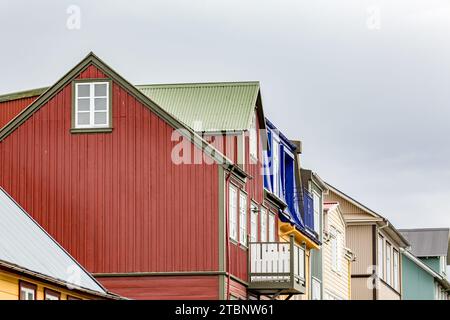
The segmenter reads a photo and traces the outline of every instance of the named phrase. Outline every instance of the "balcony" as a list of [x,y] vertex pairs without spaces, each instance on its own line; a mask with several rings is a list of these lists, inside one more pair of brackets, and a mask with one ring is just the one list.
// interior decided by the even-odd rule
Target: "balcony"
[[285,294],[289,295],[305,293],[305,252],[304,248],[299,246],[294,243],[294,238],[290,237],[290,242],[249,242],[249,284],[248,289],[262,295],[276,295]]

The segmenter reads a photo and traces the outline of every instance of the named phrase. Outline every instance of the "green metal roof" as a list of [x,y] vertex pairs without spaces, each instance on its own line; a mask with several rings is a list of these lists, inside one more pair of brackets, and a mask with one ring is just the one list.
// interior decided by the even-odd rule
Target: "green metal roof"
[[206,131],[210,132],[221,131],[237,131],[248,130],[250,125],[252,113],[256,105],[260,86],[258,82],[230,82],[226,83],[198,83],[176,84],[142,85],[136,86],[137,88],[162,108],[196,131]]

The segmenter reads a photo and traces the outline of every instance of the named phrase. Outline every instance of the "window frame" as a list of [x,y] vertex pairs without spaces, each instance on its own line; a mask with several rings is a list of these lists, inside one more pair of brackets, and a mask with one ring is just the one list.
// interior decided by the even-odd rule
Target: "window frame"
[[333,271],[339,274],[340,274],[341,270],[341,252],[340,247],[341,233],[334,226],[330,226],[330,235],[331,257],[331,266]]
[[399,269],[400,271],[399,251],[395,248],[393,248],[392,261],[393,268],[392,279],[393,284],[392,285],[394,289],[398,291],[399,289],[399,273],[400,275]]
[[26,281],[20,280],[19,281],[19,300],[29,301],[28,300],[30,299],[22,299],[22,289],[25,289],[25,292],[33,292],[33,299],[31,300],[37,300],[37,285]]
[[[260,242],[267,242],[268,240],[268,208],[264,207],[265,206],[260,206],[260,210],[259,214],[260,218],[259,220],[260,226]],[[266,227],[263,229],[263,221],[265,221],[264,226]],[[264,238],[263,235],[263,231],[264,229]],[[262,217],[265,216],[265,219]],[[263,212],[264,210],[264,214]]]
[[[273,134],[272,141],[272,150],[271,155],[272,161],[272,168],[273,188],[273,192],[276,196],[280,196],[281,183],[280,178],[280,140],[274,135]],[[277,145],[277,150],[275,150],[275,145]]]
[[[313,208],[314,226],[314,230],[320,237],[321,221],[321,209],[322,205],[321,203],[322,198],[318,192],[313,189],[312,191],[313,203]],[[317,218],[316,215],[316,200],[315,198],[316,196],[319,201],[318,200],[318,205]],[[315,219],[318,218],[317,220]]]
[[[238,192],[239,188],[238,187],[230,183],[229,186],[228,191],[229,197],[228,195],[229,204],[228,202],[229,227],[228,225],[229,231],[229,238],[237,243],[238,241],[239,243],[239,237],[238,233],[239,231],[238,226],[239,212],[238,214],[239,208],[239,202],[238,204],[239,198]],[[235,207],[234,213],[233,210],[231,197],[232,193],[232,189],[235,193],[236,196]],[[233,230],[234,229],[232,228],[233,226],[235,231],[233,235],[232,229]]]
[[385,253],[386,259],[386,278],[385,280],[388,285],[392,286],[392,251],[393,247],[391,243],[387,241],[386,242],[386,248]]
[[[246,193],[241,190],[239,190],[239,215],[238,219],[239,227],[238,225],[239,234],[238,236],[240,244],[246,247],[247,247],[248,222],[248,196]],[[244,198],[245,200],[245,208],[242,208],[242,204],[241,202]],[[243,229],[242,223],[244,223],[245,224]],[[245,209],[244,211],[241,209]]]
[[249,138],[249,153],[250,155],[253,159],[258,160],[258,145],[257,124],[257,112],[256,107],[253,111],[250,127]]
[[[48,288],[44,288],[44,300],[61,300],[61,293],[57,291]],[[57,299],[47,299],[47,296],[52,296],[56,298]]]
[[[98,133],[111,132],[113,128],[112,103],[113,99],[112,92],[112,80],[107,78],[90,78],[88,79],[79,79],[72,81],[72,96],[71,133]],[[107,83],[107,108],[106,108],[108,124],[107,125],[97,126],[85,125],[87,126],[79,126],[77,123],[78,104],[77,89],[78,85],[86,84],[90,84],[92,87],[96,84],[102,84]],[[94,106],[90,105],[89,113],[92,114],[95,112],[91,107]],[[91,95],[89,95],[89,102],[96,97]]]
[[[268,234],[267,238],[268,242],[275,242],[277,241],[276,232],[276,217],[274,213],[269,210],[267,216],[267,230]],[[272,239],[270,238],[273,237]],[[272,227],[272,231],[271,229]]]
[[[258,240],[258,235],[259,227],[258,229],[259,221],[259,206],[255,202],[251,201],[250,208],[250,241],[253,242],[257,242]],[[253,216],[256,219],[253,228]]]
[[384,242],[385,244],[385,237],[380,234],[378,234],[377,242],[378,241],[377,247],[378,251],[377,254],[378,264],[378,268],[377,273],[378,271],[378,276],[380,279],[384,279],[385,277],[384,267],[385,253]]

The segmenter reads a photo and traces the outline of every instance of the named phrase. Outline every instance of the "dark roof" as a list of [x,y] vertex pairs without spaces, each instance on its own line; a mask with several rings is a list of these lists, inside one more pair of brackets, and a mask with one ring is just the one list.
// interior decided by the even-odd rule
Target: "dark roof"
[[449,253],[450,228],[428,228],[426,229],[405,229],[399,230],[407,239],[411,246],[411,250],[414,255],[418,257],[429,257],[446,256],[449,264],[450,252]]

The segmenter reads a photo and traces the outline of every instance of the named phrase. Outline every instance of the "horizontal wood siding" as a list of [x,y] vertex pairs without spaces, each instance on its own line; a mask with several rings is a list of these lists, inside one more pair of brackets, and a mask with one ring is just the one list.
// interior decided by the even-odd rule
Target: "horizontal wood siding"
[[215,300],[219,298],[218,276],[146,276],[142,277],[117,277],[97,278],[101,283],[112,292],[132,299],[153,300]]
[[[70,134],[72,93],[70,84],[64,88],[0,144],[0,185],[9,193],[60,243],[82,264],[90,271],[98,273],[168,271],[209,271],[218,269],[218,165],[175,165],[171,159],[171,151],[176,143],[171,141],[172,127],[139,102],[123,88],[113,82],[113,133],[79,134]],[[77,78],[102,78],[106,76],[92,65]]]
[[332,265],[332,248],[331,241],[327,241],[323,243],[322,248],[323,252],[324,292],[328,292],[344,300],[348,299],[349,285],[348,281],[350,274],[348,259],[345,258],[345,239],[346,235],[345,230],[345,226],[340,218],[338,210],[331,210],[326,214],[328,221],[328,230],[333,227],[341,234],[340,243],[338,243],[338,248],[341,268],[340,272],[334,271]]
[[0,128],[1,128],[5,125],[21,112],[22,110],[30,104],[36,99],[37,99],[37,95],[36,97],[31,97],[23,98],[15,100],[0,102]]

